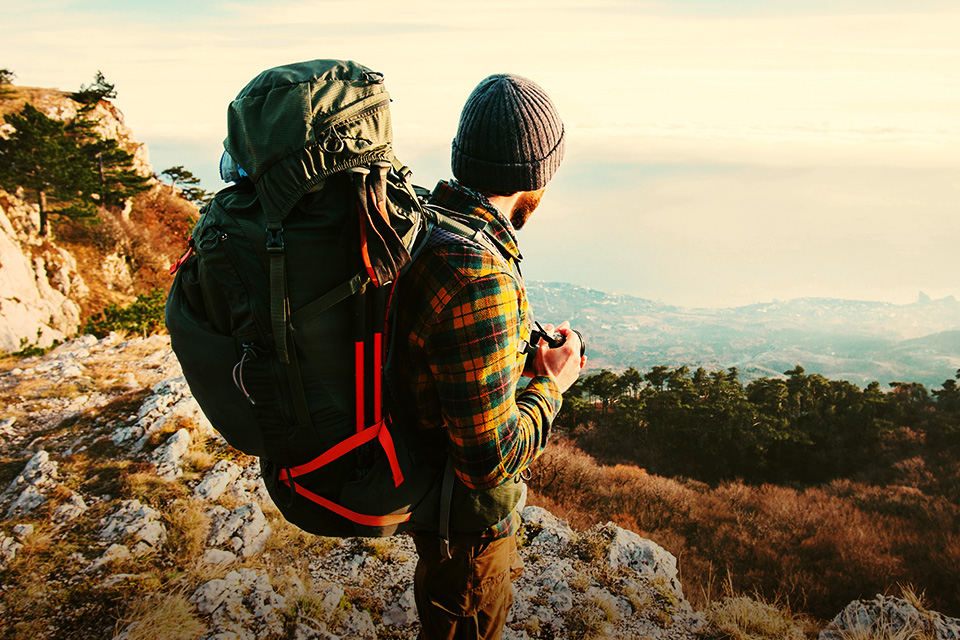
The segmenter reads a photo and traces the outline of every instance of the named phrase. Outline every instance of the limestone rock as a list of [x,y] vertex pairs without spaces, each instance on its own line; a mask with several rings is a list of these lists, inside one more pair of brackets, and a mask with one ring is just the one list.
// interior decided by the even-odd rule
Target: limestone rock
[[377,636],[375,626],[372,618],[369,612],[365,610],[357,608],[352,608],[347,610],[340,620],[338,625],[333,630],[333,632],[343,638],[347,638],[359,640],[376,640]]
[[183,456],[189,448],[192,440],[189,430],[179,429],[167,439],[166,443],[157,449],[152,456],[157,465],[157,475],[166,480],[171,481],[183,475],[183,470],[181,466]]
[[115,252],[104,257],[101,265],[108,289],[115,290],[129,295],[133,293],[133,278],[127,259]]
[[227,489],[232,484],[242,475],[243,469],[239,466],[227,460],[220,460],[213,468],[195,488],[193,493],[199,498],[210,500],[215,500],[221,496]]
[[47,451],[41,449],[30,459],[24,469],[8,486],[0,496],[0,504],[13,500],[6,512],[6,518],[20,517],[46,502],[47,492],[57,484],[58,468],[57,462],[51,460]]
[[331,616],[338,608],[345,594],[342,588],[336,584],[327,584],[319,590],[319,595],[318,600],[320,604],[320,609],[326,617]]
[[851,603],[819,634],[819,640],[841,640],[852,637],[887,637],[906,638],[921,637],[933,640],[960,640],[960,619],[948,617],[936,612],[921,611],[913,604],[901,598],[878,595],[874,601],[859,600]]
[[37,208],[0,189],[0,351],[16,351],[28,345],[46,347],[77,331],[80,319],[80,307],[68,294],[81,294],[85,286],[76,271],[76,262],[69,254],[38,234],[39,224],[33,221],[40,218]]
[[215,507],[207,512],[212,521],[211,530],[208,540],[208,545],[216,547],[227,547],[244,557],[249,557],[260,553],[271,535],[272,530],[258,503],[253,503],[238,507],[228,512],[224,507]]
[[11,417],[1,420],[0,421],[0,437],[7,437],[14,433],[14,429],[13,428],[16,422],[16,417]]
[[269,503],[271,499],[264,483],[261,475],[259,462],[254,462],[246,467],[236,482],[232,483],[228,488],[226,494],[240,502],[254,502]]
[[[132,445],[133,450],[138,451],[145,446],[150,435],[163,429],[166,424],[182,420],[197,425],[197,434],[203,438],[218,436],[194,399],[183,376],[179,375],[159,382],[152,387],[152,394],[145,399],[138,412],[135,423],[118,428],[111,437],[114,443],[120,445]],[[165,339],[163,348],[153,352],[158,355],[158,364],[173,354],[168,348],[169,338],[164,336],[151,336],[147,341],[156,338]]]
[[298,621],[295,627],[292,640],[340,640],[340,638],[329,633],[325,629],[315,627],[311,622],[303,621]]
[[251,638],[262,639],[283,633],[282,613],[286,607],[286,599],[274,590],[267,575],[247,568],[242,568],[228,573],[224,578],[211,580],[198,588],[190,598],[190,602],[195,605],[200,613],[211,615],[213,626],[213,635],[207,637],[217,637],[221,634],[232,633],[243,639]]
[[13,537],[9,537],[0,532],[0,570],[4,569],[10,561],[14,559],[16,555],[23,545]]
[[654,542],[643,538],[634,532],[618,527],[614,524],[609,522],[599,530],[612,539],[606,561],[610,569],[614,571],[621,568],[628,568],[650,579],[658,577],[665,580],[678,596],[682,599],[682,587],[678,577],[678,567],[676,558]]
[[412,584],[399,598],[385,608],[383,615],[383,623],[390,626],[407,627],[413,624],[417,621],[417,615]]
[[[522,513],[524,527],[520,539],[527,541],[525,574],[515,583],[516,595],[504,634],[505,638],[525,638],[531,636],[566,637],[586,623],[604,638],[693,638],[702,622],[693,615],[692,607],[684,600],[677,584],[671,582],[676,576],[676,559],[667,552],[648,541],[611,523],[600,525],[578,535],[565,524],[541,508],[528,506]],[[660,603],[664,601],[670,602],[669,610],[659,611],[659,605],[636,610],[632,602]],[[585,550],[589,550],[588,557],[600,557],[599,563],[583,558]]]
[[570,544],[574,537],[574,532],[566,523],[560,520],[543,508],[531,506],[522,510],[522,519],[528,531],[528,536],[531,540],[531,545],[537,547],[539,552],[556,552]]
[[88,506],[81,496],[75,492],[71,492],[70,498],[64,503],[58,506],[53,512],[51,518],[52,522],[55,527],[61,527],[68,523],[86,511]]
[[114,542],[132,539],[133,546],[132,551],[134,555],[142,555],[160,547],[166,542],[167,535],[166,530],[160,519],[160,513],[148,506],[143,505],[137,500],[127,500],[122,502],[119,509],[109,516],[101,520],[103,527],[99,535],[101,541]]

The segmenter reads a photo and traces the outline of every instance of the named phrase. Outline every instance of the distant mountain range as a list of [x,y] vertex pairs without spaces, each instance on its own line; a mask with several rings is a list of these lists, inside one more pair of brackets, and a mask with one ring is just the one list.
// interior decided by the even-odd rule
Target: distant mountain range
[[818,373],[832,379],[845,379],[862,387],[875,379],[885,386],[894,381],[920,382],[933,390],[960,370],[960,303],[953,297],[933,300],[921,293],[918,302],[906,305],[821,298],[806,298],[719,309],[687,309],[620,294],[612,294],[563,283],[527,282],[528,297],[538,320],[556,323],[568,318],[588,341],[589,370],[611,369],[618,372],[632,365],[644,373],[655,365],[701,367],[710,370],[737,367],[744,382],[761,377],[777,377],[799,364],[809,373]]

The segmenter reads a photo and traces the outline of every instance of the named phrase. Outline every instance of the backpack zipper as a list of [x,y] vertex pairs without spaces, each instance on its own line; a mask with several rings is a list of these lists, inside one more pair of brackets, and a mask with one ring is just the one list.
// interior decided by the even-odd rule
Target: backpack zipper
[[[229,240],[230,236],[227,232],[216,226],[210,226],[212,238],[202,238],[196,245],[197,249],[206,252],[211,252],[218,247],[222,247],[226,255],[227,260],[246,291],[251,291],[255,290],[248,278],[245,270],[239,268],[235,248]],[[251,316],[258,333],[261,337],[270,334],[264,333],[261,315],[257,309],[251,306]],[[251,344],[255,348],[261,348]]]

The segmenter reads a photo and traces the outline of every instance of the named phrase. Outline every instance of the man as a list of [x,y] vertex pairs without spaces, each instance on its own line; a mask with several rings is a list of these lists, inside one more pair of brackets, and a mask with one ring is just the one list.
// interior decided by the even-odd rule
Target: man
[[[539,203],[545,187],[561,163],[564,150],[564,127],[549,97],[533,81],[514,75],[493,75],[480,82],[463,108],[452,150],[453,181],[438,183],[430,201],[465,220],[478,219],[487,223],[483,241],[465,241],[436,231],[402,280],[396,305],[398,360],[395,378],[402,413],[418,428],[423,440],[444,451],[456,474],[459,491],[455,493],[448,558],[441,537],[435,532],[413,534],[419,556],[415,580],[416,601],[424,639],[500,638],[513,600],[512,583],[523,572],[516,545],[520,475],[542,453],[564,392],[576,381],[583,363],[580,338],[567,324],[543,327],[566,337],[564,344],[553,349],[542,341],[534,359],[528,384],[517,392],[527,356],[520,349],[534,327],[518,267],[520,259],[516,234]],[[491,521],[491,513],[507,514]]]

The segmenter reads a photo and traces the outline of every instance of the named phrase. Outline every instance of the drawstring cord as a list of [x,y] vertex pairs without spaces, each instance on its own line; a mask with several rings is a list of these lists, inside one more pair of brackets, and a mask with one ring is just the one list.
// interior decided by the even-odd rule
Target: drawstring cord
[[240,361],[233,367],[232,374],[233,381],[235,385],[243,394],[250,404],[255,405],[256,403],[254,399],[246,390],[243,380],[243,366],[247,359],[256,357],[255,345],[251,343],[246,343],[242,345],[243,347],[243,354]]

